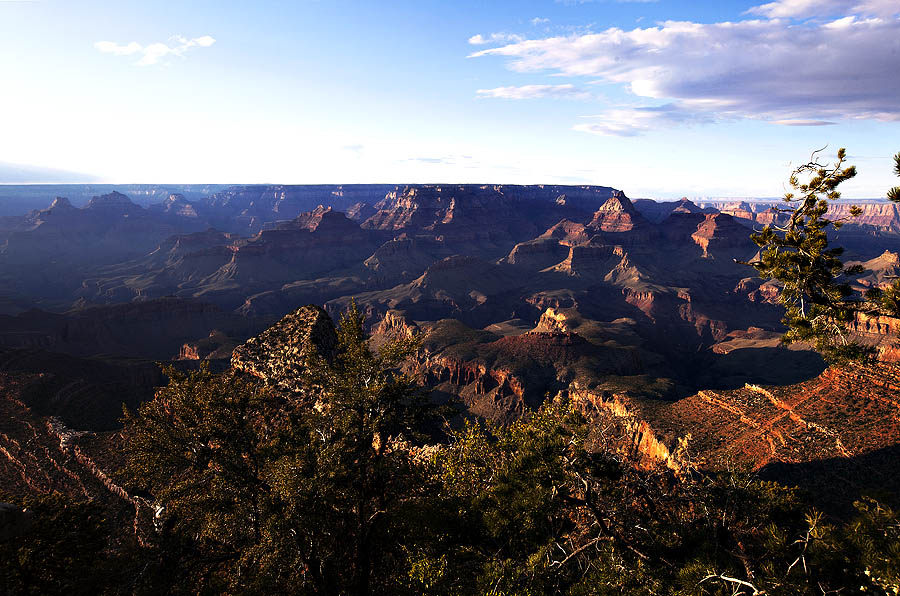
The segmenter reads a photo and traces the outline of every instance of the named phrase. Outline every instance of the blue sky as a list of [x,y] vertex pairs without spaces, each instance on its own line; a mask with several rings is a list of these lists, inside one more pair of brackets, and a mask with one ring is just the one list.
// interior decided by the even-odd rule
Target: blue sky
[[107,182],[323,183],[430,182],[601,184],[621,188],[632,197],[778,196],[792,166],[827,144],[826,155],[844,145],[861,174],[846,186],[845,197],[875,197],[893,185],[890,157],[900,149],[900,5],[894,0],[780,0],[766,4],[759,2],[569,0],[388,2],[305,0],[279,2],[181,1],[0,0],[0,161],[82,173]]

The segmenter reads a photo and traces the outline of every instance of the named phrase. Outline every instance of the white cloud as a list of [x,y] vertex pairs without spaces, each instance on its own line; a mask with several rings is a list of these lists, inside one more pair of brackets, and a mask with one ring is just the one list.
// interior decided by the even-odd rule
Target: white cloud
[[620,108],[607,110],[595,115],[584,117],[591,122],[573,125],[572,129],[581,132],[604,136],[636,136],[650,131],[679,125],[702,124],[709,122],[710,118],[702,114],[697,114],[679,105],[673,103],[654,107]]
[[826,17],[842,15],[890,16],[897,13],[900,9],[896,0],[777,0],[777,1],[755,6],[749,9],[746,13],[759,15],[771,18],[793,18]]
[[159,42],[144,46],[136,42],[131,42],[125,45],[107,41],[95,42],[94,47],[99,51],[121,56],[128,55],[141,54],[140,58],[135,64],[139,66],[147,66],[157,64],[165,57],[169,55],[181,56],[190,49],[200,47],[208,47],[214,44],[216,40],[208,35],[190,39],[177,35],[168,40],[172,45]]
[[549,18],[535,17],[530,20],[530,22],[533,26],[537,26],[551,22]]
[[491,89],[477,89],[477,96],[483,98],[513,99],[514,100],[548,98],[585,99],[589,97],[588,93],[570,84],[551,85],[535,84],[536,85],[513,86],[498,87]]
[[468,39],[468,43],[472,45],[483,45],[491,43],[517,43],[522,41],[525,39],[521,35],[499,32],[495,32],[486,37],[480,34],[474,35]]
[[[575,129],[598,134],[634,134],[654,128],[651,123],[664,125],[725,119],[752,118],[784,124],[809,126],[844,119],[900,120],[900,19],[875,18],[862,12],[854,18],[794,22],[776,18],[705,24],[669,21],[654,27],[626,30],[611,28],[601,32],[525,40],[475,52],[470,57],[505,57],[511,70],[528,73],[540,72],[563,77],[592,77],[602,83],[618,84],[637,97],[665,102],[668,108],[617,109],[603,112],[596,123],[576,125]],[[783,0],[784,9],[799,11],[806,0]],[[872,0],[866,4],[887,7],[881,0]],[[900,4],[893,0],[893,12],[900,12]]]
[[788,126],[825,126],[834,125],[837,123],[828,121],[814,120],[789,119],[785,120],[778,120],[771,122],[774,124]]
[[142,46],[136,42],[132,42],[126,45],[121,45],[114,42],[104,41],[94,43],[95,48],[103,52],[111,53],[117,55],[130,55],[142,51]]

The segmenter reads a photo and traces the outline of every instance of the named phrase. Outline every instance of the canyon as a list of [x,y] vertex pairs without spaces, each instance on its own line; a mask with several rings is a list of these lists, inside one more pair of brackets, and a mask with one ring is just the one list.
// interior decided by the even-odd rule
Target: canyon
[[[355,302],[376,347],[394,337],[422,336],[422,349],[402,367],[425,387],[434,403],[454,404],[460,415],[509,423],[549,399],[568,399],[615,435],[615,447],[644,465],[721,467],[740,463],[780,481],[799,483],[813,491],[832,483],[856,495],[876,487],[895,492],[898,407],[898,319],[862,315],[850,325],[855,338],[877,348],[882,363],[869,368],[830,368],[806,345],[781,345],[779,289],[742,263],[753,259],[759,249],[748,239],[752,230],[783,217],[770,202],[631,201],[621,190],[596,186],[430,185],[256,186],[156,189],[135,198],[117,190],[78,201],[57,198],[46,207],[0,217],[0,447],[0,479],[15,492],[50,491],[107,499],[127,521],[141,506],[115,484],[117,429],[123,405],[133,408],[166,382],[156,363],[241,370],[290,393],[310,343],[326,358],[334,343],[333,322]],[[846,246],[845,263],[863,266],[851,283],[858,291],[889,285],[900,273],[900,213],[891,203],[862,203],[863,214],[834,234],[834,244]],[[850,207],[839,202],[832,213],[843,218]]]

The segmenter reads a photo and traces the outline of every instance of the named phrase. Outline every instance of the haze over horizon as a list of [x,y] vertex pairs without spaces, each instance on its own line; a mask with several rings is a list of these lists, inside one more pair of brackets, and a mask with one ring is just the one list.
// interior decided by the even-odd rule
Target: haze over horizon
[[861,174],[843,187],[845,198],[880,197],[893,184],[890,157],[900,149],[900,7],[895,0],[793,0],[732,2],[541,0],[507,3],[392,2],[375,6],[361,1],[309,2],[122,2],[38,0],[0,0],[0,76],[9,92],[0,95],[0,114],[5,142],[0,149],[0,183],[417,183],[597,184],[620,188],[633,197],[672,198],[686,196],[774,197],[782,193],[790,168],[826,144],[825,160],[843,145]]

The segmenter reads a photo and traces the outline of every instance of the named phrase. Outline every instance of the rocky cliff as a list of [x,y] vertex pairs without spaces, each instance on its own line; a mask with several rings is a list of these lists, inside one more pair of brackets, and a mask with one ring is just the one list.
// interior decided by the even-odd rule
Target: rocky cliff
[[331,206],[336,210],[345,211],[359,203],[373,204],[383,199],[385,195],[395,187],[391,185],[362,185],[248,185],[234,186],[211,195],[198,203],[199,212],[219,229],[248,235],[257,233],[270,223],[282,220],[290,220],[321,205]]
[[455,251],[464,248],[466,253],[481,256],[506,254],[515,243],[534,237],[564,217],[582,218],[593,212],[611,196],[614,190],[604,187],[571,187],[531,186],[417,185],[398,188],[387,195],[384,200],[375,205],[377,212],[363,223],[363,227],[385,231],[404,231],[411,235],[424,233],[439,239]]
[[[866,227],[885,232],[900,232],[900,210],[897,205],[886,201],[862,200],[857,201],[844,199],[830,205],[826,217],[835,220],[842,220],[852,227]],[[701,201],[698,206],[705,208],[711,208],[744,221],[761,224],[784,222],[788,216],[784,212],[785,205],[782,201],[772,200],[757,200],[735,201],[723,200],[721,201]],[[849,212],[852,205],[858,205],[862,211],[860,217],[852,217]]]
[[287,392],[297,392],[301,390],[300,378],[305,366],[305,359],[308,354],[329,359],[333,356],[337,341],[334,324],[326,312],[318,306],[310,305],[297,309],[257,336],[234,348],[231,358],[232,369],[263,379],[268,385]]
[[126,357],[138,357],[165,360],[178,353],[184,342],[205,338],[213,329],[219,329],[238,337],[245,337],[269,321],[234,315],[208,303],[169,297],[146,301],[86,308],[64,314],[52,313],[35,309],[12,316],[0,316],[0,347],[41,349],[78,356],[92,356],[110,354]]
[[816,498],[819,503],[832,504],[864,494],[877,494],[896,502],[899,486],[897,471],[897,439],[900,435],[900,402],[896,399],[900,381],[900,368],[893,364],[833,368],[806,382],[784,386],[762,386],[749,383],[734,391],[705,390],[675,401],[665,402],[637,399],[624,393],[577,390],[568,395],[599,423],[616,430],[618,448],[644,466],[662,464],[679,472],[692,465],[710,469],[722,469],[745,464],[771,478],[819,492]]

